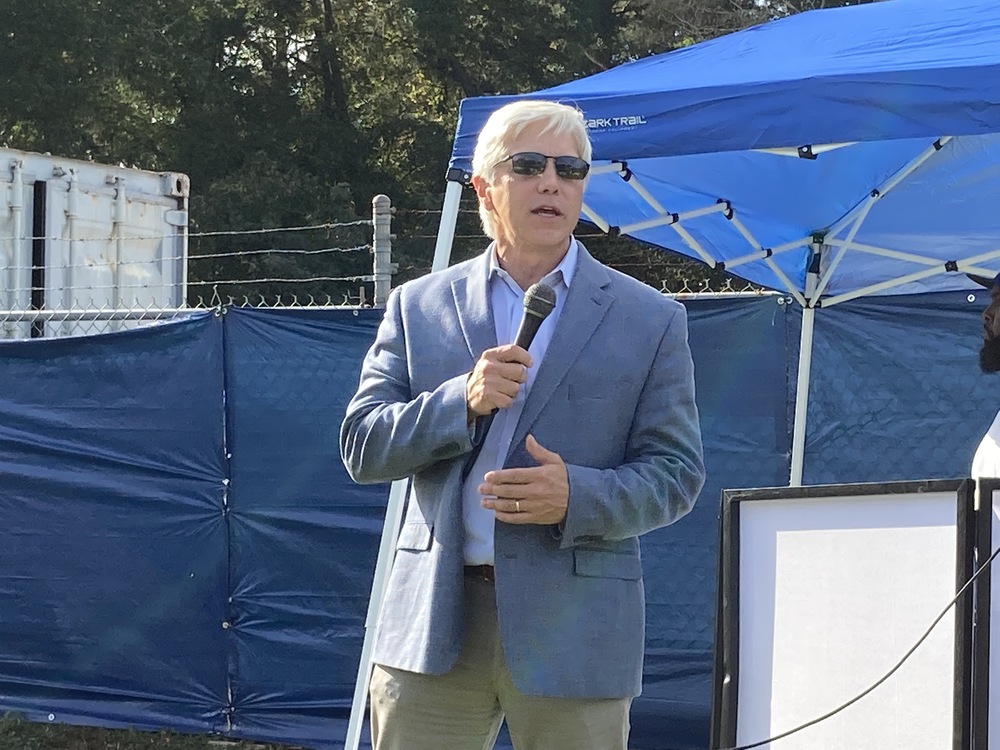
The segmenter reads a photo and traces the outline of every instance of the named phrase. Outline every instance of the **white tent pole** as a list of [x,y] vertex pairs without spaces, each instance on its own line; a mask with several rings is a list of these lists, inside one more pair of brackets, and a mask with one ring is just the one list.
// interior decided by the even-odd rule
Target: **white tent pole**
[[[875,191],[883,197],[929,159],[943,149],[946,144],[952,140],[952,136],[942,136],[913,159],[882,183],[876,187]],[[862,201],[826,230],[826,236],[831,237],[836,236],[845,228],[854,221],[856,215],[859,211],[864,209],[865,201]]]
[[460,182],[450,181],[447,184],[432,265],[432,272],[442,270],[448,266],[457,223],[459,207],[463,186]]
[[749,262],[756,262],[791,250],[809,246],[812,237],[806,237],[799,240],[787,243],[770,249],[770,253],[765,249],[756,249],[751,253],[726,260],[725,265],[727,269],[731,269]]
[[[944,263],[940,263],[935,267],[916,272],[835,296],[828,297],[823,300],[823,306],[828,307],[863,296],[878,293],[897,286],[917,281],[937,275],[955,272],[961,273],[974,272],[979,262],[993,260],[1000,257],[1000,250],[994,250],[957,261],[954,269],[949,269]],[[987,272],[993,274],[992,270]]]
[[844,228],[850,227],[848,235],[842,243],[838,243],[839,249],[833,260],[824,271],[816,292],[817,297],[822,295],[833,276],[840,262],[852,247],[856,235],[875,203],[899,185],[929,159],[941,150],[952,138],[947,136],[938,139],[913,160],[891,176],[883,183],[869,192],[868,196],[825,232],[827,237],[836,237]]
[[372,667],[371,658],[373,647],[374,634],[394,554],[395,542],[399,534],[408,482],[407,480],[397,480],[391,485],[380,543],[373,584],[365,622],[365,633],[347,732],[344,746],[345,750],[358,750]]
[[753,150],[759,153],[764,153],[795,158],[813,158],[817,155],[842,148],[851,146],[856,144],[856,141],[839,143],[806,145],[796,148],[787,147],[783,148],[766,148]]
[[[365,632],[344,750],[358,750],[372,666],[371,657],[375,630],[394,556],[395,543],[398,536],[404,510],[408,479],[393,481],[390,490],[365,625]],[[460,201],[463,186],[460,182],[448,180],[432,265],[432,272],[442,270],[448,266],[456,227]]]
[[801,333],[792,442],[792,449],[789,486],[797,487],[802,485],[806,422],[814,324],[815,308],[811,306],[803,308]]
[[816,296],[819,297],[827,287],[837,267],[851,247],[858,232],[880,195],[878,191],[872,191],[860,210],[856,214],[845,241],[839,248],[835,257],[825,270],[816,291]]
[[729,222],[743,237],[751,246],[758,249],[764,262],[785,286],[787,290],[804,309],[808,306],[807,300],[798,290],[796,285],[792,283],[772,258],[773,252],[766,249],[761,245],[739,218],[734,211],[729,218]]
[[592,209],[584,201],[581,210],[582,214],[599,228],[606,234],[610,231],[610,225]]
[[673,226],[679,222],[715,213],[722,213],[728,210],[725,204],[715,203],[706,207],[682,213],[661,212],[657,217],[619,227],[619,231],[623,234],[630,234],[647,229],[668,225]]
[[[807,415],[814,328],[815,306],[816,300],[812,297],[818,282],[818,273],[811,270],[806,275],[806,297],[808,304],[803,308],[794,417],[789,486],[797,487],[801,486],[804,466],[804,450],[806,439]],[[814,253],[819,252],[819,247],[814,244]],[[815,263],[810,266],[818,270],[819,264]]]

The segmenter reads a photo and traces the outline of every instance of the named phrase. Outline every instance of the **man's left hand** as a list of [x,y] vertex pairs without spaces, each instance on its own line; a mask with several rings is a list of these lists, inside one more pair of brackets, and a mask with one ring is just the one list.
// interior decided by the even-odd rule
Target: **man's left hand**
[[566,464],[559,455],[542,447],[530,434],[524,443],[528,452],[540,465],[536,467],[503,469],[488,472],[478,489],[483,498],[481,503],[484,508],[493,509],[498,520],[507,523],[548,525],[561,523],[566,517],[569,491]]

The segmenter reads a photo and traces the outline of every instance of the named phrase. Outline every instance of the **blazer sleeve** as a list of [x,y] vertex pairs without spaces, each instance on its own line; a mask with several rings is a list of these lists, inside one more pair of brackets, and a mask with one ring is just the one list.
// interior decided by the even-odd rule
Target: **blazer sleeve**
[[562,526],[560,544],[564,548],[601,540],[617,540],[637,536],[677,520],[691,509],[704,482],[705,475],[700,431],[695,395],[693,365],[688,343],[686,310],[680,304],[663,332],[644,384],[627,437],[624,462],[615,468],[603,469],[568,464],[569,500],[566,518]]
[[340,431],[341,457],[352,479],[361,484],[392,481],[413,475],[440,461],[452,459],[470,451],[476,432],[468,425],[465,389],[467,373],[445,380],[433,390],[412,394],[406,330],[404,324],[402,291],[406,287],[399,287],[391,293],[374,342],[363,362],[358,390],[349,403]]

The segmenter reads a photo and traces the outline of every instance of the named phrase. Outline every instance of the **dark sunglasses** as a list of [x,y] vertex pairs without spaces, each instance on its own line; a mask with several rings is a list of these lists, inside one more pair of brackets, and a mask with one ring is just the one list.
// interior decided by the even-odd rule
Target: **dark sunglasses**
[[581,158],[569,155],[549,156],[536,152],[522,152],[513,154],[498,162],[495,166],[510,160],[513,173],[528,176],[539,176],[545,171],[549,158],[553,161],[556,173],[559,177],[569,180],[583,180],[589,172],[590,164]]

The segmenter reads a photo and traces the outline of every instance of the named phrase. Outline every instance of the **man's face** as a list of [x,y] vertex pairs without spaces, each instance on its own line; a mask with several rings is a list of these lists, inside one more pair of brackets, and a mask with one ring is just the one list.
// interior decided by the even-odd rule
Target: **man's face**
[[[500,257],[512,249],[531,254],[550,254],[558,258],[567,249],[569,238],[577,223],[581,211],[584,180],[572,180],[559,177],[551,158],[540,176],[514,174],[509,160],[496,167],[494,178],[490,184],[481,178],[474,180],[477,193],[493,216],[494,230]],[[507,153],[536,152],[549,156],[580,155],[573,138],[567,134],[541,133],[541,126],[535,125],[527,128],[518,136],[506,142]]]
[[980,365],[983,373],[991,373],[1000,371],[1000,284],[995,284],[991,290],[991,301],[983,313],[984,329],[984,339],[980,354]]

